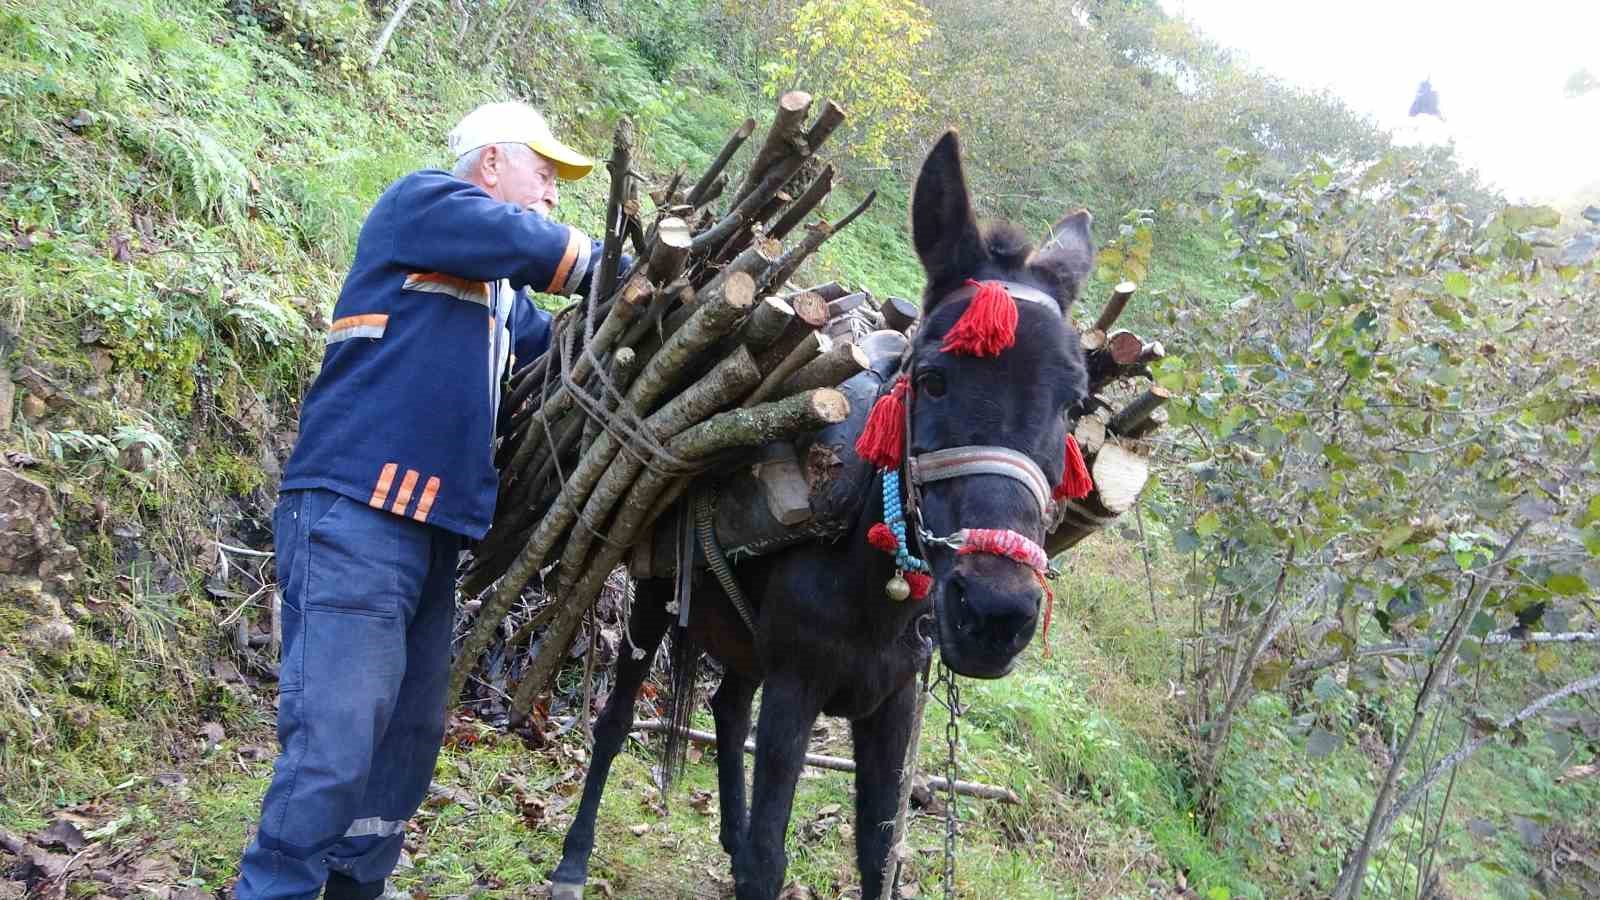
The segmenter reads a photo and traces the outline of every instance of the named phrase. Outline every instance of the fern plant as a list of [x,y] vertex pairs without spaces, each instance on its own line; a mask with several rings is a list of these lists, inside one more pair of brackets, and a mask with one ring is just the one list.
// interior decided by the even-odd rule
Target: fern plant
[[192,119],[174,117],[157,119],[130,119],[123,122],[122,136],[137,150],[156,161],[171,174],[175,200],[193,211],[213,218],[236,233],[242,230],[248,210],[253,177],[242,160],[220,140]]

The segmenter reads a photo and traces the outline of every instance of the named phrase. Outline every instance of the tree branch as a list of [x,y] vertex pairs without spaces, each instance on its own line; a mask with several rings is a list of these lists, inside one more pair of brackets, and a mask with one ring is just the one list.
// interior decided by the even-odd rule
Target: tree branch
[[1502,731],[1515,727],[1553,704],[1576,694],[1600,690],[1600,672],[1574,682],[1543,696],[1508,718],[1498,723],[1495,731],[1478,737],[1444,758],[1402,794],[1380,824],[1380,830],[1385,833],[1422,795],[1438,779],[1469,758]]

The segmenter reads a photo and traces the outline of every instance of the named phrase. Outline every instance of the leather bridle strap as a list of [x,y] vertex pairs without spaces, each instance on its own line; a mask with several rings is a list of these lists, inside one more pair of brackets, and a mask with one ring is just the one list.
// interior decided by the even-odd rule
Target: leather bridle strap
[[[1035,287],[1017,282],[1000,280],[994,283],[1001,285],[1015,302],[1030,302],[1044,306],[1061,316],[1061,307],[1057,300],[1049,294]],[[945,304],[972,298],[982,286],[977,283],[964,285],[944,295],[939,302]]]
[[1050,511],[1050,486],[1043,472],[1034,461],[1022,453],[1000,446],[970,445],[928,452],[912,458],[910,462],[911,482],[919,485],[950,479],[983,474],[1006,477],[1023,485],[1035,500],[1042,517]]

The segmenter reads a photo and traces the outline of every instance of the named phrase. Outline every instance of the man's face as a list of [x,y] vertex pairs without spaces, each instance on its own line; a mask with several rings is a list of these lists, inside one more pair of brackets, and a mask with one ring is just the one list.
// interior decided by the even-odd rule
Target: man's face
[[494,145],[486,149],[481,162],[480,174],[486,191],[495,198],[547,216],[551,214],[559,201],[559,185],[554,164],[528,147],[519,145]]

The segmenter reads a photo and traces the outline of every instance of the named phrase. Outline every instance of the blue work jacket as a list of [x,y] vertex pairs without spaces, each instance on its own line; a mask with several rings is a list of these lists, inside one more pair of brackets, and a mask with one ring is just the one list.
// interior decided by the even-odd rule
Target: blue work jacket
[[551,316],[533,305],[527,290],[562,295],[583,292],[601,249],[578,230],[493,198],[477,186],[435,169],[406,175],[384,191],[362,226],[353,263],[333,312],[321,370],[303,400],[298,440],[281,479],[283,489],[325,488],[383,510],[475,539],[483,537],[493,518],[498,478],[493,461],[496,418],[504,377],[517,360],[530,361],[548,345]]

